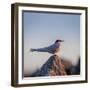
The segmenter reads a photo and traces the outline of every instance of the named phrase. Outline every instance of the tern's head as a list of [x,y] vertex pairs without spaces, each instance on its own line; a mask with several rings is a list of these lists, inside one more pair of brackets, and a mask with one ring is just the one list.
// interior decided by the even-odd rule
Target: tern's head
[[64,42],[64,40],[56,40],[55,43],[59,43]]

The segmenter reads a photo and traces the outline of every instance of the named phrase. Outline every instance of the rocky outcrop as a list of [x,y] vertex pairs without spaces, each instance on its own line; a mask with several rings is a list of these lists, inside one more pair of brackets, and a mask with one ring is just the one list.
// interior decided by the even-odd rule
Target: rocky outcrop
[[67,75],[64,64],[63,64],[61,60],[58,56],[54,55],[53,57],[52,55],[53,61],[53,63],[49,72],[49,75],[52,76],[65,75]]
[[72,64],[68,61],[66,61],[62,59],[58,56],[56,55],[54,55],[50,57],[47,61],[41,68],[41,69],[36,71],[36,72],[31,75],[32,76],[59,76],[66,75],[70,75],[71,73],[70,68],[71,70]]

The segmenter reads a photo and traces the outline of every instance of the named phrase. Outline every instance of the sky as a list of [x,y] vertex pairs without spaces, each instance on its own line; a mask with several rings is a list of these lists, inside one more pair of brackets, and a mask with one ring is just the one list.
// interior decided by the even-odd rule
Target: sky
[[27,11],[23,12],[23,24],[24,30],[23,28],[24,36],[24,74],[31,74],[40,68],[48,59],[52,54],[40,52],[30,52],[30,49],[33,48],[41,48],[46,47],[52,44],[58,39],[62,39],[65,41],[61,44],[61,48],[60,57],[63,57],[70,61],[74,64],[76,62],[80,55],[80,15],[76,14],[69,14],[57,13],[59,14],[54,13],[34,12],[25,12]]

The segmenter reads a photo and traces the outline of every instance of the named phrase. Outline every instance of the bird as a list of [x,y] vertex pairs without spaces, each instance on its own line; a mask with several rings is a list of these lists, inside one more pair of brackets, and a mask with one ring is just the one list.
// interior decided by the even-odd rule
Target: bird
[[59,39],[55,41],[54,44],[51,45],[47,47],[35,49],[31,48],[30,51],[33,52],[37,51],[38,52],[47,52],[53,54],[58,53],[60,50],[61,42],[64,42],[64,40],[61,40]]

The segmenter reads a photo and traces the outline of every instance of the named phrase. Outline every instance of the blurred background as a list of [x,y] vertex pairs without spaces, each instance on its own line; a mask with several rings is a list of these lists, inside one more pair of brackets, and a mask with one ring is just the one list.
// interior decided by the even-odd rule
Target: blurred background
[[57,14],[53,13],[48,13],[40,12],[42,13],[34,12],[25,12],[27,11],[23,12],[23,20],[24,20],[23,24],[24,30],[23,28],[24,39],[23,44],[24,42],[24,53],[23,51],[24,57],[24,75],[29,75],[33,73],[42,67],[42,66],[48,59],[48,58],[53,55],[48,53],[34,52],[30,52],[30,48],[41,48],[46,47],[52,44],[58,39],[62,39],[65,41],[61,44],[61,48],[60,57],[66,58],[64,59],[71,61],[74,66],[76,64],[78,59],[80,55],[80,15],[76,14],[65,14],[61,13]]

